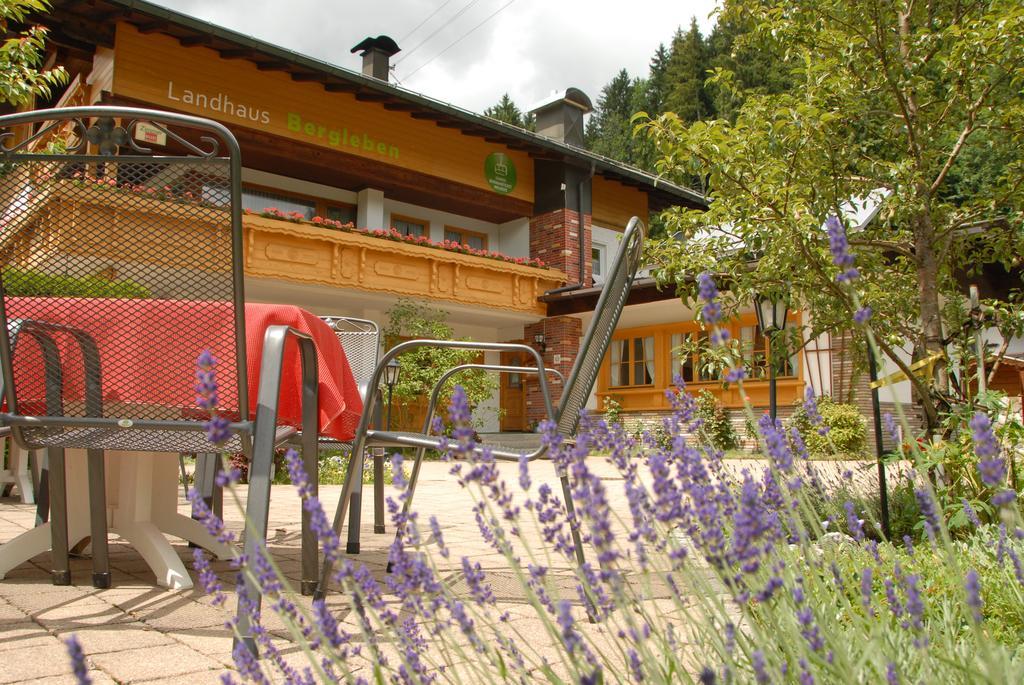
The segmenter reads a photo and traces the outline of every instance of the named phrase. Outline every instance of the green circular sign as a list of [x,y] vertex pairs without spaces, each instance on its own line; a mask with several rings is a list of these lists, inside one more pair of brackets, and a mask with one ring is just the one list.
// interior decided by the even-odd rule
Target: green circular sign
[[511,192],[515,187],[517,180],[516,170],[512,160],[506,154],[499,152],[493,152],[486,158],[484,166],[485,178],[494,191],[504,194]]

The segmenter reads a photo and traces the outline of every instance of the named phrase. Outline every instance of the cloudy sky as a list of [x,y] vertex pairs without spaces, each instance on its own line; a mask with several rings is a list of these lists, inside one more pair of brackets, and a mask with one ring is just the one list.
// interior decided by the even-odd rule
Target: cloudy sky
[[479,113],[494,103],[507,91],[522,108],[542,99],[553,91],[571,86],[581,88],[596,102],[601,88],[623,67],[633,76],[646,75],[649,60],[659,43],[668,43],[678,25],[686,27],[694,16],[705,33],[710,29],[715,0],[646,0],[627,3],[604,0],[366,0],[342,2],[338,0],[152,0],[167,7],[346,68],[360,70],[360,57],[348,51],[366,36],[388,34],[404,49],[393,60],[395,74],[401,86]]

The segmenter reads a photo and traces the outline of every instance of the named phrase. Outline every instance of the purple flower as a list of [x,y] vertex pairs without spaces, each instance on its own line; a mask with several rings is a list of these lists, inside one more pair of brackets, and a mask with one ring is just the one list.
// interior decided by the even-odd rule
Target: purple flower
[[197,405],[202,408],[211,411],[218,406],[218,398],[215,368],[218,361],[209,350],[204,350],[199,356],[196,363],[197,367],[195,374],[197,384],[195,388],[197,395],[195,400]]
[[962,498],[961,500],[964,513],[969,522],[974,526],[980,528],[982,524],[975,510],[966,498]]
[[92,681],[88,674],[88,669],[85,660],[85,656],[78,639],[76,635],[71,634],[64,642],[68,652],[71,663],[72,671],[78,685],[91,685]]
[[207,437],[210,442],[216,445],[226,442],[231,436],[230,423],[227,419],[218,414],[214,413],[204,425]]
[[900,433],[896,422],[892,414],[886,411],[883,415],[883,420],[885,429],[892,440],[896,443],[900,443]]
[[844,270],[835,278],[839,282],[850,281],[858,277],[859,273],[853,265],[855,260],[850,252],[845,228],[839,218],[833,215],[828,217],[826,221],[831,251],[834,264]]
[[432,515],[429,520],[429,524],[433,538],[439,549],[439,552],[443,558],[448,558],[450,555],[450,551],[446,546],[443,538],[442,531],[437,518]]
[[873,615],[873,609],[871,609],[872,597],[872,582],[873,572],[871,567],[865,567],[862,572],[861,577],[861,586],[862,604],[869,614]]
[[887,685],[899,685],[900,681],[898,674],[897,668],[895,663],[889,661],[886,671]]
[[725,381],[729,383],[735,383],[743,380],[746,376],[746,370],[741,366],[737,366],[728,371],[725,377]]
[[914,547],[912,539],[909,535],[903,535],[903,541],[906,548],[907,552],[910,557],[914,557]]
[[705,324],[711,326],[721,321],[722,311],[721,305],[716,300],[719,293],[712,277],[707,271],[698,275],[699,296],[705,303],[702,309],[703,320]]
[[863,541],[864,537],[863,526],[863,520],[857,517],[854,504],[850,501],[845,501],[844,506],[847,524],[850,534],[858,541]]
[[821,424],[823,420],[818,410],[817,398],[813,387],[807,385],[805,392],[805,399],[803,405],[805,412],[810,423],[815,426]]
[[853,318],[856,323],[862,325],[866,324],[870,319],[872,315],[872,309],[868,306],[863,306],[854,313]]
[[930,539],[934,539],[938,532],[939,528],[939,521],[935,506],[934,500],[928,491],[924,489],[915,489],[915,495],[920,511],[925,523],[925,529]]
[[906,601],[905,608],[908,620],[904,622],[904,627],[912,627],[919,630],[923,627],[924,605],[917,585],[919,581],[919,576],[915,575],[909,575],[904,579],[905,587]]
[[193,567],[197,572],[199,581],[201,586],[205,592],[213,597],[213,604],[220,607],[226,603],[226,596],[219,578],[212,570],[206,557],[204,550],[197,548],[193,550]]
[[983,482],[986,486],[995,488],[1005,486],[1007,471],[1005,461],[1000,454],[1000,450],[989,419],[984,413],[979,411],[973,417],[970,422],[970,426],[973,432],[972,437],[974,444],[975,452],[979,459],[977,467]]
[[771,682],[766,670],[766,664],[763,652],[760,650],[754,650],[751,654],[751,664],[754,671],[755,679],[758,685],[766,685]]
[[529,473],[529,462],[527,458],[528,454],[526,453],[521,453],[519,460],[519,485],[523,491],[528,491],[531,485],[531,481]]
[[965,587],[967,604],[970,609],[974,623],[980,623],[982,619],[982,611],[983,601],[981,597],[980,583],[978,573],[973,569],[969,569],[966,574],[965,581]]

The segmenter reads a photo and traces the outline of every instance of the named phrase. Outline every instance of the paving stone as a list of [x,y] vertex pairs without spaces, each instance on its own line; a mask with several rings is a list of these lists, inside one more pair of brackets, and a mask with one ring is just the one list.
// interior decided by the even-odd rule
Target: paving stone
[[165,645],[96,655],[89,657],[99,668],[112,676],[117,682],[130,683],[178,676],[178,682],[193,682],[185,675],[222,668],[218,662],[184,645],[178,644]]
[[[63,675],[20,681],[15,685],[78,685],[80,681],[72,674]],[[95,670],[89,670],[88,675],[93,685],[117,685],[117,683],[109,676],[101,671]]]
[[60,645],[59,641],[40,625],[26,620],[27,622],[0,625],[0,652],[4,652],[17,649],[28,649],[36,647]]
[[50,644],[9,650],[2,653],[3,666],[0,670],[0,683],[11,683],[30,680],[35,681],[41,677],[71,674],[71,669],[66,648],[55,640]]
[[173,638],[156,630],[149,629],[138,623],[126,623],[105,626],[81,628],[73,631],[63,632],[58,631],[58,635],[63,638],[72,633],[77,636],[85,654],[92,655],[175,643]]

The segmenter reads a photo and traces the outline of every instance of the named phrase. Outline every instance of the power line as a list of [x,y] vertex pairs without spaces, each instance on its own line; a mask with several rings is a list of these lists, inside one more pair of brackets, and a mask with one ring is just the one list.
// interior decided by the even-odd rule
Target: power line
[[405,76],[406,80],[410,78],[416,73],[466,38],[516,1],[517,0],[510,0],[459,38],[450,44],[441,51]]
[[459,17],[478,2],[480,0],[470,0],[470,2],[461,9],[456,14],[408,51],[397,61],[395,65],[400,64],[433,37],[446,28]]
[[436,9],[410,31],[401,38],[398,42],[401,43],[411,36],[453,0],[447,0]]

